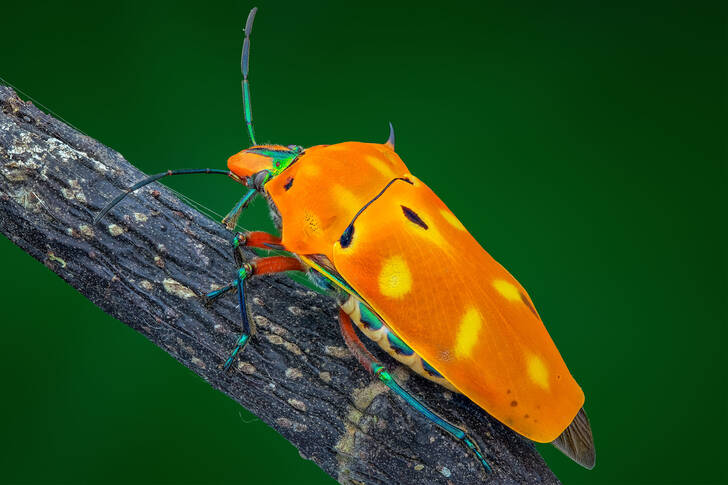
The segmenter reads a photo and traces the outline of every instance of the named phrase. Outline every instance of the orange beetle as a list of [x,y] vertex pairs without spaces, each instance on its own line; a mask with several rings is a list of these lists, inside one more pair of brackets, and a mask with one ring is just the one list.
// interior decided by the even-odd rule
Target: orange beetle
[[211,169],[170,171],[147,178],[116,198],[98,215],[97,220],[131,191],[167,175],[198,173],[226,174],[251,189],[223,221],[232,230],[241,211],[257,193],[266,197],[275,223],[281,232],[280,237],[258,232],[237,235],[232,244],[265,249],[282,249],[292,254],[243,261],[241,252],[235,251],[241,267],[233,284],[207,295],[211,299],[237,287],[244,330],[224,368],[228,369],[252,336],[245,303],[245,281],[250,275],[296,270],[307,272],[314,282],[339,298],[342,335],[351,351],[369,370],[426,417],[464,443],[489,470],[486,459],[466,432],[442,419],[401,388],[360,342],[352,324],[396,359],[424,377],[464,395],[514,431],[536,442],[550,442],[586,468],[594,467],[595,453],[589,422],[583,410],[584,394],[567,368],[525,289],[481,247],[457,218],[427,185],[412,174],[394,150],[394,134],[390,124],[390,138],[383,144],[352,142],[308,147],[255,144],[247,76],[250,34],[256,9],[252,10],[246,24],[242,61],[245,119],[253,146],[228,158],[228,171]]

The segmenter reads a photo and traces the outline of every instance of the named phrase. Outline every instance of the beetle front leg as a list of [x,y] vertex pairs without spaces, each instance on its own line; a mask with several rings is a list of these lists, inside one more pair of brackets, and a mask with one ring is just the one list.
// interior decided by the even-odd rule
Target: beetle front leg
[[223,225],[229,230],[233,230],[237,223],[239,217],[241,213],[247,206],[257,192],[255,189],[250,189],[239,201],[222,220]]
[[356,334],[350,316],[341,308],[339,314],[340,329],[345,342],[348,348],[361,364],[372,373],[390,389],[426,418],[464,444],[478,459],[488,474],[492,470],[476,443],[464,430],[453,425],[435,413],[409,393],[399,386],[383,365],[376,361],[375,357],[369,352]]
[[[269,250],[274,249],[284,249],[280,242],[280,238],[271,234],[260,231],[252,231],[243,233],[238,231],[231,241],[235,261],[238,268],[242,267],[245,263],[244,259],[245,257],[242,251],[242,247],[249,247]],[[204,297],[206,305],[218,297],[238,287],[236,279],[224,287],[207,293]]]
[[281,243],[281,239],[278,237],[262,231],[251,231],[247,232],[238,232],[231,241],[237,262],[244,257],[241,251],[242,247],[255,248],[269,250],[285,250]]
[[237,233],[232,240],[233,253],[238,269],[235,280],[224,287],[208,293],[204,296],[206,305],[222,295],[237,288],[243,332],[223,366],[225,372],[230,369],[235,359],[242,351],[247,344],[253,332],[247,311],[245,283],[251,276],[284,272],[289,271],[306,271],[298,259],[288,256],[275,256],[255,258],[250,262],[246,262],[242,247],[250,247],[264,249],[282,249],[279,237],[260,231],[253,232]]
[[247,344],[253,333],[247,309],[246,288],[246,283],[249,278],[256,275],[271,274],[289,271],[305,271],[300,261],[295,258],[287,256],[270,256],[272,257],[257,258],[249,263],[243,263],[238,272],[235,280],[224,288],[212,292],[207,295],[208,300],[211,300],[230,290],[237,288],[237,292],[242,324],[242,333],[237,342],[223,366],[224,370],[228,372],[236,358],[242,351]]
[[245,290],[245,282],[252,272],[250,265],[244,265],[238,270],[238,274],[234,284],[238,289],[239,306],[242,320],[242,333],[237,342],[234,348],[225,362],[222,369],[227,372],[238,355],[244,348],[247,344],[252,334],[250,323],[247,310]]

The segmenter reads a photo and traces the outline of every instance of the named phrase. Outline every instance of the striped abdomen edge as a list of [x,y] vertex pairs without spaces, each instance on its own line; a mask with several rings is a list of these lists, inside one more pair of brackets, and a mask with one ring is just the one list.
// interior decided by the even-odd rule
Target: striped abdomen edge
[[394,333],[378,316],[356,297],[350,296],[341,306],[341,307],[349,316],[357,327],[370,339],[376,343],[386,352],[400,362],[408,366],[416,373],[453,391],[458,392],[449,382]]

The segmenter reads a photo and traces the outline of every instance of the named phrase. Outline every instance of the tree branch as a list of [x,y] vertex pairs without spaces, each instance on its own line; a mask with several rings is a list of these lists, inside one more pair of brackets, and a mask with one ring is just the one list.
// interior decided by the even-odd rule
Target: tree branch
[[190,369],[273,427],[310,459],[341,483],[373,484],[510,482],[515,483],[559,483],[530,443],[497,422],[463,396],[455,395],[409,372],[370,345],[380,360],[388,363],[400,383],[453,423],[464,426],[476,437],[495,471],[486,477],[477,461],[464,447],[424,419],[374,379],[349,354],[338,331],[335,302],[282,276],[262,277],[251,279],[251,308],[258,330],[234,371],[226,375],[220,367],[241,330],[233,298],[227,298],[207,308],[198,296],[226,282],[234,272],[229,231],[181,202],[158,183],[141,190],[94,227],[90,220],[110,198],[144,176],[119,154],[17,98],[11,89],[0,85],[0,231],[105,311],[144,335]]

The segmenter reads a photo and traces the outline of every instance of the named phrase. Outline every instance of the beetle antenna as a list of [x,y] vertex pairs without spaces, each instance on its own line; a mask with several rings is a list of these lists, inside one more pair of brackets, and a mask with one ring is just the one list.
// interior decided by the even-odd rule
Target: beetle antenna
[[242,85],[244,109],[244,118],[248,131],[250,140],[253,146],[257,145],[254,133],[252,117],[252,111],[248,78],[249,66],[250,40],[250,36],[255,15],[258,7],[254,7],[249,14],[245,26],[245,34],[241,59],[241,72],[243,76]]
[[227,170],[211,169],[207,168],[205,169],[174,170],[170,170],[150,176],[138,182],[117,196],[110,202],[94,217],[93,224],[95,224],[105,216],[108,212],[128,195],[140,188],[164,177],[174,175],[197,174],[220,174],[229,176],[236,178],[233,173]]

